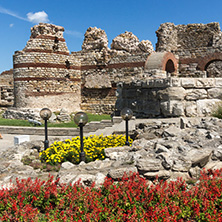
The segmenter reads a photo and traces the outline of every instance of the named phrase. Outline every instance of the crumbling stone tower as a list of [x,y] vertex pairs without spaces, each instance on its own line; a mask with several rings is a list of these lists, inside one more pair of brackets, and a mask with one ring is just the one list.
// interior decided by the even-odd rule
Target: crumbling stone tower
[[14,61],[14,84],[15,106],[21,108],[28,108],[53,107],[55,110],[64,107],[70,111],[74,111],[80,109],[81,98],[80,97],[81,81],[80,64],[77,58],[69,56],[69,51],[66,45],[65,39],[63,37],[64,28],[63,27],[50,24],[45,24],[41,23],[35,26],[31,30],[31,36],[25,47],[22,51],[16,51],[13,57]]

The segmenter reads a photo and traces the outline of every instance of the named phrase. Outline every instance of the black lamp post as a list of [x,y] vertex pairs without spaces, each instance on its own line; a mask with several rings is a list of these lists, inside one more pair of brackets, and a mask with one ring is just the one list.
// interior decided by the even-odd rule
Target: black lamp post
[[51,117],[52,113],[50,109],[46,108],[43,108],[40,112],[40,116],[45,122],[45,138],[44,145],[44,149],[47,149],[49,146],[48,135],[47,124],[47,120]]
[[80,130],[80,150],[81,148],[80,157],[80,161],[84,161],[85,163],[85,153],[83,149],[84,144],[83,143],[83,128],[86,124],[88,121],[88,117],[86,113],[82,112],[79,112],[75,114],[74,118],[74,122],[79,126]]
[[125,145],[129,146],[130,145],[128,139],[128,121],[132,118],[133,114],[133,111],[132,110],[128,108],[125,108],[121,110],[121,117],[125,120],[126,124],[126,140]]

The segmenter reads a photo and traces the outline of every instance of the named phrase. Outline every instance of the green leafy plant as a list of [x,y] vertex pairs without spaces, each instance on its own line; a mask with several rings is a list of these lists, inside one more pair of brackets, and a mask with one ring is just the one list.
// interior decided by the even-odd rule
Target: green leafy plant
[[93,183],[90,187],[84,188],[79,181],[72,185],[59,183],[59,179],[55,180],[51,175],[47,181],[42,181],[38,179],[33,181],[29,178],[24,180],[17,180],[15,185],[8,189],[0,189],[0,220],[5,221],[19,221],[23,222],[30,221],[38,222],[55,221],[80,221],[84,221],[89,222],[93,221],[104,222],[140,221],[165,222],[171,221],[180,222],[194,221],[205,222],[222,221],[222,169],[220,170],[202,172],[199,182],[188,188],[185,181],[179,178],[175,181],[168,182],[161,181],[150,187],[145,179],[134,173],[129,177],[125,176],[117,182],[107,177],[100,188],[95,188]]
[[212,116],[216,117],[220,119],[222,119],[222,102],[218,103],[214,108],[212,114]]

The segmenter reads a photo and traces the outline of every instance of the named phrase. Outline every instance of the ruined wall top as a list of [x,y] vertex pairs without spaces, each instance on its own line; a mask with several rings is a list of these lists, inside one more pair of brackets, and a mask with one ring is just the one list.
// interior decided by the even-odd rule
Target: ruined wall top
[[211,23],[205,24],[197,24],[179,25],[175,25],[172,23],[165,23],[161,24],[159,28],[156,32],[157,37],[158,41],[156,45],[156,50],[159,51],[173,51],[186,49],[190,49],[204,47],[210,47],[217,46],[218,42],[218,40],[221,40],[221,32],[219,23],[215,22]]
[[86,51],[94,50],[99,49],[97,50],[102,50],[104,48],[108,49],[108,41],[107,36],[104,30],[99,29],[101,28],[93,27],[89,27],[85,33],[85,37],[82,46],[82,50],[88,50]]
[[119,35],[112,40],[111,49],[108,48],[108,39],[106,34],[105,31],[99,28],[95,27],[89,27],[86,32],[84,36],[85,36],[82,46],[82,50],[85,51],[90,51],[94,50],[99,51],[105,50],[110,52],[112,52],[116,51],[119,55],[118,51],[123,53],[125,52],[133,54],[138,53],[149,53],[153,52],[153,48],[152,43],[148,40],[143,40],[140,42],[138,38],[131,32],[126,31],[126,32]]
[[34,27],[31,28],[31,38],[37,38],[35,37],[43,35],[47,36],[51,36],[55,37],[55,36],[59,38],[63,38],[63,36],[64,28],[62,26],[52,25],[54,24],[43,23],[39,23],[39,24],[34,26]]

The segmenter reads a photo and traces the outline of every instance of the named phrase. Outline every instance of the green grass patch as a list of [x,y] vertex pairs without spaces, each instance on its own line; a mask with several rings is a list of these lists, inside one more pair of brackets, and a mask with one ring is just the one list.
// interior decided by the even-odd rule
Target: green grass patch
[[[18,126],[33,127],[34,125],[30,123],[26,120],[9,119],[5,119],[1,117],[0,118],[0,126]],[[107,120],[111,120],[111,119],[110,115],[104,115],[106,114],[101,115],[95,114],[87,113],[88,117],[88,122],[95,121]],[[65,123],[48,123],[48,127],[69,127],[77,127],[72,118],[72,121]],[[43,125],[41,126],[36,126],[39,127],[45,126]]]
[[218,117],[216,118],[222,119],[222,102],[219,102],[215,107],[212,113],[213,118],[214,117]]

